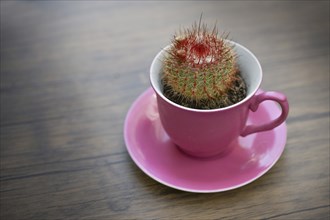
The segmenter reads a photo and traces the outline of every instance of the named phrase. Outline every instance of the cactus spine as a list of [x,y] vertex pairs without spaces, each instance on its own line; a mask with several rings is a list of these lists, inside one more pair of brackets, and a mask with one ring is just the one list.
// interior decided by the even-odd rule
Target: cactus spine
[[171,46],[164,60],[162,82],[164,89],[164,95],[171,100],[183,106],[200,109],[211,109],[225,107],[240,101],[246,97],[246,89],[245,84],[240,75],[236,62],[236,56],[232,48],[228,43],[224,35],[218,37],[218,33],[215,25],[212,31],[209,31],[206,25],[199,23],[199,26],[195,23],[191,29],[180,30],[179,34],[174,35]]

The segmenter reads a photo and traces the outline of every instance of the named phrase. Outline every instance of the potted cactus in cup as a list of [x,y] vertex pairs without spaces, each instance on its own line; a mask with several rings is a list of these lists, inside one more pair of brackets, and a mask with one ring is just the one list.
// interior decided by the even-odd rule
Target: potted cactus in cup
[[220,37],[215,25],[211,31],[200,21],[198,25],[196,23],[189,29],[180,30],[179,33],[174,35],[171,45],[163,62],[163,73],[162,77],[163,93],[167,98],[176,103],[186,107],[200,109],[211,109],[227,107],[240,101],[246,97],[246,86],[244,81],[240,74],[236,61],[237,58],[232,47],[227,42],[226,37],[223,33]]

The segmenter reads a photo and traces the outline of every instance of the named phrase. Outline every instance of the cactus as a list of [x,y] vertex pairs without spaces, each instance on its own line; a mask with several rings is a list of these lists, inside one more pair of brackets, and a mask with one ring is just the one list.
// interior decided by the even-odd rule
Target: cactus
[[163,92],[167,98],[183,106],[199,109],[209,109],[220,108],[228,106],[238,102],[245,98],[246,94],[246,87],[244,81],[240,75],[236,62],[236,56],[232,48],[228,43],[224,34],[218,37],[218,32],[215,25],[211,32],[206,25],[199,22],[199,24],[194,24],[191,29],[185,29],[174,35],[171,46],[167,51],[166,57],[163,62],[163,72],[162,76]]

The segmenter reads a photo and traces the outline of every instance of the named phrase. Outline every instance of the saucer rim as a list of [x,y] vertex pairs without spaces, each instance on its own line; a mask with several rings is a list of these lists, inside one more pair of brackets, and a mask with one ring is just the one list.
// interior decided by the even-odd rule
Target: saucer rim
[[[285,120],[282,124],[272,130],[281,128],[285,130],[284,144],[278,155],[270,165],[257,175],[249,180],[245,181],[240,184],[236,184],[230,187],[221,187],[218,189],[196,189],[184,187],[169,183],[163,180],[152,173],[146,168],[142,165],[134,154],[131,149],[132,147],[129,140],[127,129],[129,125],[129,120],[135,109],[138,104],[144,96],[148,96],[148,92],[151,95],[155,94],[152,87],[149,88],[142,92],[134,101],[131,105],[126,115],[124,125],[124,136],[125,146],[128,152],[130,157],[139,168],[150,178],[164,185],[174,189],[187,192],[198,193],[214,193],[223,192],[236,189],[247,185],[253,182],[261,177],[269,171],[278,161],[281,157],[284,151],[286,146],[287,136],[287,126]],[[264,91],[259,88],[258,91]]]

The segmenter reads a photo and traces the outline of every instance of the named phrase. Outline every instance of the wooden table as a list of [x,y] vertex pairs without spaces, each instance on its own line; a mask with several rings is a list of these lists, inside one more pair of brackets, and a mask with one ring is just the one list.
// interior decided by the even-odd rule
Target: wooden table
[[[1,1],[1,215],[1,219],[318,219],[329,219],[329,1],[221,1],[201,2],[61,1],[23,1],[19,2]],[[216,20],[220,31],[230,32],[230,38],[252,50],[260,60],[264,71],[263,89],[280,91],[286,94],[290,103],[290,114],[287,120],[288,136],[285,151],[274,167],[262,177],[244,187],[220,193],[202,194],[179,191],[160,184],[143,173],[133,162],[126,150],[123,134],[123,126],[126,114],[133,101],[149,87],[149,69],[152,59],[160,49],[169,43],[172,36],[180,27],[188,27],[200,17],[202,11],[204,21],[212,26]]]

